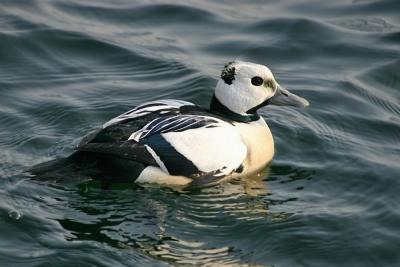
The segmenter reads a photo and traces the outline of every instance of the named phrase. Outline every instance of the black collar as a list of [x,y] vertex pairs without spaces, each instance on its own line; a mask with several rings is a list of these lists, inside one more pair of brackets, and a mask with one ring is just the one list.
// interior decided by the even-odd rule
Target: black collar
[[210,111],[215,114],[219,115],[232,120],[234,121],[243,122],[248,123],[246,122],[256,121],[260,119],[260,117],[257,113],[253,113],[244,115],[239,114],[234,112],[229,109],[218,100],[214,93],[210,106]]

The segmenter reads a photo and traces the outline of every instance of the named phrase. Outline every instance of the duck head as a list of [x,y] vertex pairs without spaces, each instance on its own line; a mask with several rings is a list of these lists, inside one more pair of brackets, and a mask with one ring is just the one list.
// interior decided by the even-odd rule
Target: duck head
[[224,68],[216,87],[210,109],[213,112],[218,113],[239,121],[250,121],[258,119],[257,110],[263,106],[272,105],[285,105],[299,107],[306,107],[310,104],[307,100],[292,93],[285,89],[275,80],[274,76],[268,67],[250,62],[235,61],[227,64]]

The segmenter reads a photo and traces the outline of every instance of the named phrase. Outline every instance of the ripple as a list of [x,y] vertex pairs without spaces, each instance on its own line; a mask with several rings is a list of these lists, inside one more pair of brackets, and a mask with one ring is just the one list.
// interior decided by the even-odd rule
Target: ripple
[[[70,265],[89,266],[167,266],[171,265],[232,266],[394,266],[398,261],[396,236],[400,219],[398,189],[400,127],[399,80],[399,6],[397,0],[340,2],[307,0],[264,3],[257,1],[202,2],[116,1],[19,1],[3,0],[0,18],[0,191],[0,262],[2,266]],[[270,168],[248,179],[235,179],[214,187],[186,192],[121,184],[104,191],[96,181],[58,183],[33,181],[21,173],[27,166],[69,154],[80,138],[109,119],[143,102],[157,98],[178,98],[207,106],[220,69],[227,62],[237,58],[267,64],[273,71],[281,84],[310,100],[311,106],[304,110],[287,107],[266,107],[262,112],[275,137],[276,156]]]
[[378,18],[371,18],[367,19],[363,18],[352,18],[354,19],[342,20],[335,22],[335,24],[347,29],[363,32],[382,32],[393,31],[399,28],[395,26],[382,19]]
[[200,21],[202,22],[215,19],[216,16],[208,10],[206,10],[193,6],[173,4],[160,4],[132,6],[133,7],[125,6],[121,7],[111,6],[96,6],[80,3],[62,2],[64,3],[55,3],[55,7],[61,12],[66,13],[71,16],[78,17],[86,20],[91,19],[98,23],[98,18],[101,17],[104,21],[120,24],[125,27],[130,24],[134,23],[138,21],[142,22],[143,26],[147,26],[163,24],[178,23],[181,21],[195,23]]
[[[43,187],[42,190],[49,191],[45,198],[38,192],[33,196],[42,203],[42,207],[47,206],[46,213],[49,217],[57,220],[64,229],[69,231],[66,235],[67,240],[89,240],[99,242],[105,242],[110,246],[124,250],[131,249],[139,250],[151,257],[178,264],[202,263],[202,265],[214,264],[229,265],[242,264],[238,257],[243,254],[242,250],[229,245],[225,241],[234,232],[247,224],[247,234],[252,236],[258,234],[260,225],[257,223],[268,219],[275,223],[286,220],[282,213],[269,212],[264,205],[281,205],[283,202],[273,202],[270,196],[267,202],[263,199],[264,193],[253,199],[250,195],[244,194],[246,190],[244,185],[248,180],[238,181],[217,187],[207,189],[195,194],[177,194],[168,190],[153,188],[130,190],[113,190],[105,193],[96,188],[80,185],[81,190],[70,189],[53,185],[49,188]],[[262,180],[256,177],[252,180],[262,184]],[[25,193],[27,198],[32,187]],[[218,227],[222,223],[226,224],[224,228]],[[64,216],[58,216],[62,209]],[[20,187],[17,191],[22,192]]]

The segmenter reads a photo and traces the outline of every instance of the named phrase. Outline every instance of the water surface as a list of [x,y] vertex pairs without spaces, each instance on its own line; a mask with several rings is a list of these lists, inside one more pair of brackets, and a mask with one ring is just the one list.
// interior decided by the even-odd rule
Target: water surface
[[[0,12],[0,266],[166,266],[170,265],[235,266],[396,266],[400,264],[400,212],[399,208],[400,140],[400,4],[398,0],[341,1],[150,1],[2,0]],[[96,183],[61,184],[33,181],[21,173],[27,167],[48,160],[68,155],[83,136],[111,118],[145,101],[163,98],[177,98],[207,106],[223,64],[234,59],[246,60],[269,65],[280,83],[311,102],[311,107],[303,110],[286,107],[267,107],[262,112],[275,137],[276,155],[270,170],[248,180],[238,180],[195,192],[183,193],[167,189],[143,188],[123,185],[104,191]]]

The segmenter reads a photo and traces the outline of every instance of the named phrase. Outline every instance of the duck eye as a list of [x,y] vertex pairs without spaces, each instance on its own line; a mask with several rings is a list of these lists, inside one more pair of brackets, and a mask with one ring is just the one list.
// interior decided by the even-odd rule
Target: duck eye
[[264,81],[261,77],[257,76],[256,76],[251,79],[251,83],[256,86],[258,86],[262,85]]

